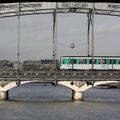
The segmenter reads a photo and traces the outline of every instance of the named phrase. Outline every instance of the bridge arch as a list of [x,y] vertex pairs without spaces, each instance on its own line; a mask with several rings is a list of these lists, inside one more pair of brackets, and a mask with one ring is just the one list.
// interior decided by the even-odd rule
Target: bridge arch
[[[15,81],[13,82],[11,82],[3,87],[0,86],[0,91],[5,91],[5,92],[15,87],[17,87],[17,85]],[[29,83],[36,82],[38,81],[23,81],[21,82],[20,83],[20,84],[24,84]]]
[[80,87],[74,84],[70,84],[72,83],[69,81],[62,81],[58,82],[58,84],[65,86],[71,89],[72,89],[72,99],[78,101],[84,100],[83,99],[83,92],[89,89],[98,85],[106,84],[111,83],[118,83],[118,81],[98,81],[96,82],[92,85],[87,85],[87,83],[86,83],[82,86],[80,86]]
[[[99,81],[95,82],[93,86],[91,85],[87,85],[87,83],[82,86],[78,86],[77,84],[71,84],[71,81],[60,81],[57,83],[71,89],[72,91],[72,99],[75,100],[80,100],[78,101],[83,100],[83,94],[82,93],[87,90],[98,85],[100,85],[110,83],[118,83],[118,81]],[[9,98],[8,91],[9,90],[17,86],[16,82],[10,82],[10,83],[4,86],[5,87],[0,86],[0,100],[5,100]],[[37,80],[35,81],[23,81],[19,83],[21,84],[31,83],[34,82],[39,82]]]
[[[75,84],[71,84],[71,81],[60,81],[56,83],[63,86],[64,86],[68,88],[77,92],[83,92],[93,87],[100,85],[111,83],[118,83],[118,81],[98,81],[93,84],[93,86],[91,85],[87,85],[87,83],[80,87],[79,87]],[[0,91],[7,91],[15,87],[17,87],[17,86],[16,82],[10,82],[10,83],[4,86],[5,87],[0,86]],[[31,83],[34,82],[39,82],[37,81],[23,81],[19,83],[22,84]]]
[[77,85],[73,84],[72,86],[70,81],[59,81],[58,84],[65,86],[75,91],[76,92],[80,92],[81,93],[93,87],[95,87],[99,85],[107,84],[112,83],[118,83],[118,81],[98,81],[96,82],[92,85],[87,85],[87,83],[80,87],[78,87]]

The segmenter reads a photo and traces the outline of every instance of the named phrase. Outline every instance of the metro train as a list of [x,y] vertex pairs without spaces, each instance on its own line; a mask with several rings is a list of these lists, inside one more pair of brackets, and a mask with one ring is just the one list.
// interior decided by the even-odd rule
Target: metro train
[[[79,69],[83,70],[86,69],[92,69],[92,57],[90,56],[61,56],[60,59],[60,69],[77,69],[75,70]],[[120,69],[120,56],[94,56],[93,59],[93,69],[102,69],[100,70],[104,69],[108,70],[109,69]]]

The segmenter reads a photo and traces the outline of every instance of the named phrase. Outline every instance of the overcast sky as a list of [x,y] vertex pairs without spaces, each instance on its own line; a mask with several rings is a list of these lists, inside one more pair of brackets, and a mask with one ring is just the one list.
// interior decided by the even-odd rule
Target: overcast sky
[[[26,60],[39,60],[43,58],[44,59],[51,59],[52,57],[52,26],[53,24],[52,15],[45,15],[41,14],[43,15],[38,15],[22,16],[20,19],[20,59],[21,61]],[[60,56],[67,55],[76,55],[78,56],[83,55],[87,55],[87,18],[86,14],[75,14],[77,13],[72,14],[68,13],[70,14],[58,14],[57,17],[57,32],[58,43],[57,45],[58,47],[57,51],[58,55],[58,59]],[[95,55],[119,55],[120,57],[120,17],[106,16],[99,15],[95,15]],[[17,17],[11,17],[7,18],[0,18],[0,59],[17,60],[17,41],[18,43],[17,34]],[[75,48],[73,49],[70,48],[71,43],[75,43]]]

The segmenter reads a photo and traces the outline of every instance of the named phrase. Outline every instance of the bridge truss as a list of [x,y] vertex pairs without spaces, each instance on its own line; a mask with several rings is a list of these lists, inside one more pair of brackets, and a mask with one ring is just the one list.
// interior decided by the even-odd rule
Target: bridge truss
[[[18,18],[18,66],[18,70],[14,71],[0,71],[0,80],[2,81],[6,81],[10,80],[13,81],[20,80],[18,81],[35,80],[37,79],[43,81],[48,81],[52,80],[56,81],[69,80],[74,81],[72,80],[81,81],[91,81],[97,80],[95,81],[104,80],[120,80],[120,71],[118,70],[94,70],[93,61],[92,64],[92,70],[87,70],[73,71],[65,70],[67,71],[61,70],[57,71],[56,69],[57,51],[57,45],[56,47],[57,41],[57,13],[80,13],[87,14],[88,22],[88,29],[87,33],[88,45],[88,55],[90,55],[89,50],[89,42],[90,26],[92,29],[92,60],[94,56],[94,14],[100,15],[119,16],[120,16],[120,3],[97,3],[79,2],[56,2],[58,3],[52,2],[23,2],[19,3],[4,3],[0,4],[0,18],[10,17],[14,17],[17,16]],[[20,71],[19,68],[19,55],[20,57],[19,49],[19,45],[20,35],[19,37],[20,21],[19,23],[20,16],[31,15],[35,15],[37,14],[52,14],[53,16],[53,59],[55,67],[55,69],[51,71]]]
[[85,81],[87,82],[92,81],[96,82],[97,81],[120,81],[120,70],[93,70],[95,71],[91,70],[77,70],[79,71],[73,70],[75,71],[71,70],[57,70],[56,73],[53,69],[53,71],[40,70],[42,71],[22,71],[24,70],[19,71],[19,80],[17,76],[18,74],[16,70],[5,70],[7,71],[3,70],[5,71],[0,71],[0,80],[3,81],[18,81],[16,80],[23,81],[35,81],[37,80],[41,82],[52,82],[56,81],[54,82],[61,81]]
[[[20,15],[20,16],[27,15],[44,14],[50,14],[54,13],[55,8],[57,11],[57,13],[83,13],[87,14],[87,13],[91,12],[93,3],[85,2],[56,2],[58,3],[52,2],[22,2],[20,3],[4,3],[0,4],[0,18],[6,17],[10,17]],[[94,3],[94,14],[104,15],[119,16],[120,16],[120,3]]]

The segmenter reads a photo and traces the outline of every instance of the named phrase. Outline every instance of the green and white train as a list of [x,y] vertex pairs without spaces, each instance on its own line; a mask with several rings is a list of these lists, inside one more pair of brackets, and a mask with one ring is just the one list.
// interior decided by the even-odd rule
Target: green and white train
[[[63,56],[61,57],[60,58],[60,69],[82,69],[80,70],[88,69],[92,69],[92,57],[90,56]],[[120,69],[120,56],[94,56],[93,59],[94,57],[93,62],[93,69]]]

